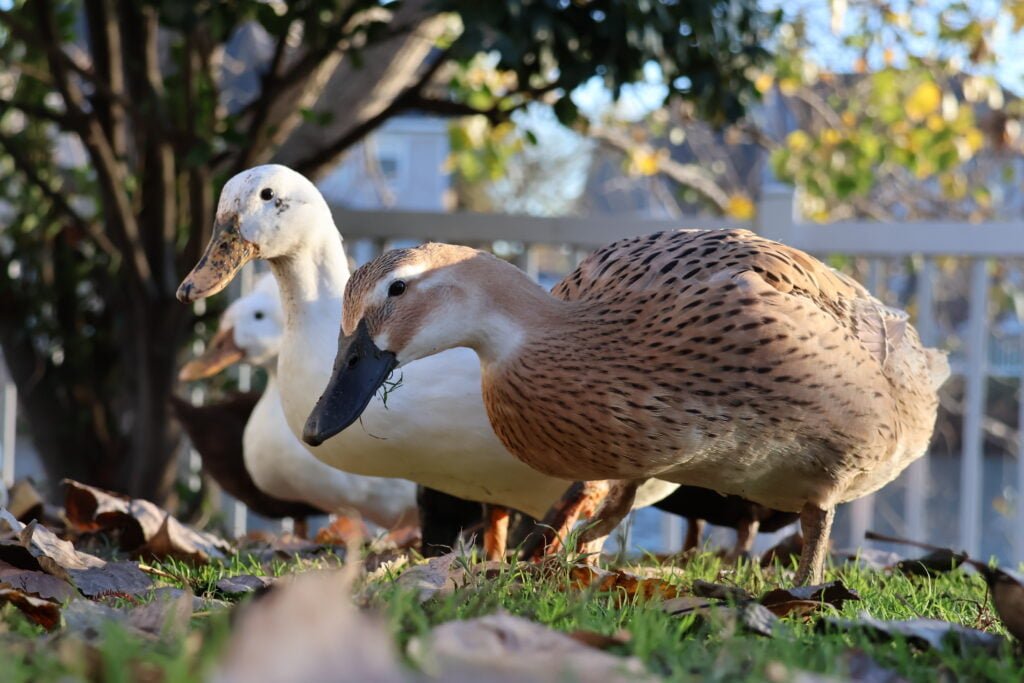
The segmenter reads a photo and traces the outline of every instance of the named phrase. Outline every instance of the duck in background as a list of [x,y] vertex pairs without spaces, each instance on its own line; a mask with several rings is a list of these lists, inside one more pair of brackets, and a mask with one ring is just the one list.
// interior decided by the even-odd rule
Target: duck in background
[[606,532],[628,511],[636,486],[652,476],[746,498],[763,506],[800,514],[804,543],[795,582],[821,581],[835,506],[879,490],[927,450],[937,413],[937,391],[950,372],[945,353],[923,347],[905,312],[885,306],[860,285],[808,255],[745,230],[680,230],[621,240],[596,251],[549,294],[517,268],[483,251],[454,245],[430,244],[388,252],[362,266],[347,284],[337,358],[331,380],[307,421],[303,438],[315,444],[355,422],[389,373],[453,347],[469,347],[479,354],[484,400],[493,429],[516,457],[547,475],[576,480],[616,480],[621,484],[583,539]]
[[[213,235],[204,255],[178,289],[178,299],[188,303],[217,293],[229,283],[243,264],[254,259],[267,259],[280,288],[284,317],[284,331],[276,374],[286,418],[294,434],[299,435],[331,372],[337,348],[343,291],[350,275],[342,240],[325,199],[308,179],[286,167],[266,164],[243,172],[230,179],[221,192]],[[314,455],[328,465],[360,475],[401,477],[457,497],[514,509],[540,519],[560,498],[569,482],[537,471],[513,457],[493,433],[482,403],[479,364],[469,349],[454,349],[404,368],[393,383],[385,383],[387,373],[379,379],[384,391],[366,396],[365,411],[359,425],[311,444]],[[490,516],[484,534],[487,557],[503,557],[508,515],[496,510]],[[676,489],[676,484],[652,480],[634,499],[637,507],[650,504]]]
[[[263,368],[267,373],[266,387],[245,423],[241,444],[243,467],[231,473],[230,479],[240,483],[248,475],[254,488],[262,494],[253,509],[260,511],[268,508],[276,512],[272,516],[305,516],[310,514],[355,512],[363,519],[387,530],[419,524],[415,485],[407,480],[353,475],[336,469],[318,461],[292,433],[285,420],[276,377],[276,360],[282,338],[283,318],[277,286],[273,277],[268,274],[259,278],[252,292],[234,301],[222,314],[217,331],[204,353],[186,364],[178,374],[181,381],[194,381],[213,376],[235,363],[246,362]],[[231,419],[223,425],[204,425],[205,429],[196,430],[196,444],[204,460],[215,444],[221,453],[239,442],[227,439],[237,437],[237,427],[247,404],[245,398],[235,398],[214,415]],[[306,514],[275,514],[291,507],[283,502],[299,505]],[[195,423],[200,407],[185,411]],[[246,496],[237,496],[247,504],[253,493],[243,486]],[[215,458],[214,463],[228,463],[228,458]],[[209,423],[211,415],[208,410],[204,416]]]
[[254,391],[232,395],[213,404],[195,405],[188,401],[172,395],[170,401],[176,417],[187,433],[193,446],[202,458],[202,469],[227,493],[256,513],[269,519],[293,518],[297,534],[306,536],[306,518],[328,513],[305,502],[279,499],[259,489],[244,464],[243,437],[246,425],[261,396]]
[[749,555],[758,533],[772,533],[799,520],[799,513],[776,510],[753,503],[739,496],[718,494],[714,491],[694,486],[681,486],[665,499],[654,503],[654,508],[686,518],[687,528],[682,550],[686,552],[700,548],[705,523],[734,529],[737,535],[735,544],[726,556],[732,560]]

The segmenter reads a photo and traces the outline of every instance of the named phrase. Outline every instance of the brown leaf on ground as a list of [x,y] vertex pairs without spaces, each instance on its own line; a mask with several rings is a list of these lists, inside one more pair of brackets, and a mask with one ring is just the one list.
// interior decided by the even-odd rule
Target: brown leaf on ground
[[[44,572],[58,579],[69,583],[87,596],[94,597],[105,594],[135,595],[149,589],[151,581],[133,562],[109,563],[95,556],[76,550],[70,542],[60,539],[47,528],[34,522],[24,525],[6,511],[0,511],[0,522],[12,531],[12,535],[0,541],[0,562],[23,570]],[[49,584],[55,589],[56,584]]]
[[82,570],[71,570],[72,581],[81,593],[88,597],[96,597],[104,595],[137,595],[147,592],[152,586],[152,579],[140,569],[135,562],[107,562],[104,566]]
[[647,672],[640,661],[634,657],[620,657],[594,649],[563,633],[513,615],[499,613],[479,618],[444,623],[422,638],[414,638],[409,644],[409,655],[431,679],[449,682],[487,681],[493,683],[533,681],[554,683],[568,680],[613,682],[654,681],[659,679]]
[[23,569],[4,562],[0,560],[0,588],[11,588],[40,598],[62,602],[69,600],[77,595],[73,586],[66,581],[41,571]]
[[136,555],[163,558],[170,557],[194,563],[204,563],[213,558],[221,559],[231,548],[230,544],[214,535],[189,528],[153,503],[140,499],[134,499],[70,480],[64,480],[66,487],[65,509],[70,524],[80,531],[117,531],[121,548]]
[[317,531],[314,542],[321,545],[331,545],[345,547],[350,545],[358,547],[369,537],[369,532],[362,520],[356,517],[338,516]]
[[386,543],[400,549],[418,548],[421,541],[421,528],[417,525],[412,525],[391,530],[383,539]]
[[157,591],[150,602],[128,610],[125,622],[131,627],[141,632],[163,639],[175,639],[187,634],[193,612],[194,596],[188,591]]
[[461,585],[456,583],[457,573],[459,567],[457,562],[462,556],[456,553],[450,553],[445,555],[428,559],[425,563],[416,565],[408,569],[398,577],[397,583],[400,587],[417,592],[420,602],[424,602],[440,594],[449,594]]
[[665,602],[661,608],[673,616],[683,617],[691,615],[727,634],[742,632],[769,637],[773,635],[774,626],[778,619],[769,609],[758,603],[752,601],[733,606],[708,599],[689,596],[683,596]]
[[783,617],[794,613],[799,616],[805,615],[821,609],[824,604],[840,609],[846,601],[859,601],[860,597],[856,592],[849,589],[840,581],[834,581],[827,584],[812,586],[801,586],[785,589],[780,588],[769,591],[760,598],[759,602],[773,612],[776,616]]
[[742,602],[751,600],[753,596],[743,588],[713,583],[697,579],[693,581],[691,589],[694,596],[705,598],[712,598],[732,602]]
[[290,559],[296,557],[312,557],[329,552],[338,553],[338,549],[332,546],[326,546],[291,533],[275,534],[259,531],[253,531],[241,538],[238,543],[239,549],[264,561],[268,561],[275,558],[284,559]]
[[8,588],[0,588],[0,604],[9,602],[22,612],[29,620],[49,630],[53,630],[60,625],[61,613],[60,605],[53,601],[33,596],[19,590]]
[[668,599],[676,597],[679,593],[679,587],[659,578],[647,578],[620,570],[611,571],[584,564],[578,564],[571,568],[569,577],[573,587],[581,589],[590,589],[600,592],[617,592],[631,598],[637,595],[647,599],[657,598]]
[[664,601],[661,606],[664,611],[673,616],[682,616],[721,606],[719,602],[700,597],[690,596],[681,596]]
[[219,579],[216,583],[217,590],[229,596],[239,596],[264,590],[268,588],[275,583],[276,579],[268,576],[241,575]]
[[632,638],[631,633],[625,629],[621,629],[614,634],[608,635],[588,630],[578,630],[567,633],[570,638],[590,647],[601,650],[605,650],[628,645]]
[[292,581],[278,583],[262,599],[241,607],[225,656],[211,680],[217,683],[249,683],[256,680],[265,683],[326,683],[343,680],[383,683],[403,683],[415,680],[414,676],[401,667],[401,660],[384,621],[353,606],[350,594],[352,580],[347,571],[303,573]]
[[993,654],[998,652],[1006,641],[1003,637],[949,622],[924,618],[900,621],[882,621],[864,613],[856,619],[844,619],[828,617],[817,623],[820,630],[861,631],[880,641],[887,641],[896,638],[902,638],[923,649],[931,648],[942,651],[959,652],[971,649],[979,649]]

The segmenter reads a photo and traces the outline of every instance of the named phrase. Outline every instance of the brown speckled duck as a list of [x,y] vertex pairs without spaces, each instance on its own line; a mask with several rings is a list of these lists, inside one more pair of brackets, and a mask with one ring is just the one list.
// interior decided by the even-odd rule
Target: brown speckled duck
[[[360,268],[347,284],[339,352],[332,377],[305,428],[306,439],[352,423],[393,368],[452,347],[469,346],[480,356],[484,402],[495,433],[515,456],[544,473],[562,478],[622,481],[624,499],[644,478],[653,477],[743,497],[770,508],[799,513],[805,544],[795,581],[820,581],[835,507],[881,488],[927,450],[937,411],[937,390],[949,373],[944,353],[923,347],[904,312],[885,306],[855,282],[804,253],[743,230],[703,231],[683,230],[621,240],[596,251],[548,294],[518,269],[482,251],[437,243],[388,252]],[[622,514],[628,506],[617,503],[606,516]]]

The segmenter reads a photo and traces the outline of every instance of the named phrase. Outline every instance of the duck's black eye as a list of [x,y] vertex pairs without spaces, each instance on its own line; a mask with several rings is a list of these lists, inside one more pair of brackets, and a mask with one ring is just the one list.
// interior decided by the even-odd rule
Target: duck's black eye
[[274,197],[274,191],[270,187],[266,188],[263,188],[260,193],[260,198],[265,201],[271,201]]
[[258,320],[262,320],[264,317],[264,313],[261,311],[256,311],[254,314],[255,319]]
[[388,290],[388,297],[395,297],[399,296],[405,292],[406,288],[406,282],[399,280],[395,280],[397,281],[392,282]]

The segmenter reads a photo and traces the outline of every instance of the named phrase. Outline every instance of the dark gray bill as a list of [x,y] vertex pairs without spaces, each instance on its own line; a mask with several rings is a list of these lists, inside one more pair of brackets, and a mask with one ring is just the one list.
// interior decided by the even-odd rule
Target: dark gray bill
[[331,378],[325,390],[308,418],[303,431],[303,439],[308,445],[317,446],[346,428],[358,419],[372,398],[398,363],[394,353],[380,350],[374,343],[368,331],[365,321],[361,321],[353,335],[341,339]]

